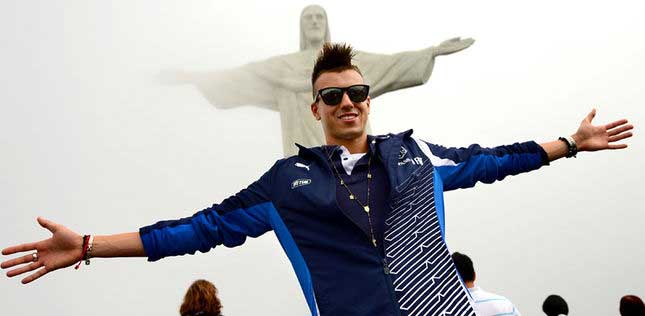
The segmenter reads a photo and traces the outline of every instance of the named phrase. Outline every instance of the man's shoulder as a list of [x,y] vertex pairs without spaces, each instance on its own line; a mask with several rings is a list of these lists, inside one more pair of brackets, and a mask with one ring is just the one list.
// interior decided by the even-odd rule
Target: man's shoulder
[[394,133],[391,132],[386,134],[380,135],[376,135],[373,137],[388,138],[393,137],[402,138],[411,137],[411,136],[413,133],[413,129],[408,129],[400,132]]
[[396,133],[390,133],[375,135],[368,135],[368,140],[375,141],[373,140],[382,141],[390,141],[406,139],[412,139],[411,134],[412,136],[413,130],[409,129],[404,131]]
[[471,292],[476,302],[481,301],[509,301],[507,298],[501,295],[494,293],[485,291],[480,289],[481,290]]
[[302,162],[304,158],[299,155],[293,155],[288,157],[287,157],[276,160],[273,166],[272,165],[272,169],[280,169],[287,165],[292,165],[298,162]]
[[480,288],[470,291],[480,316],[493,315],[501,313],[506,313],[509,315],[518,315],[519,311],[515,307],[511,301],[507,298],[501,295],[486,291]]
[[[327,153],[329,149],[324,147],[330,147],[326,146],[306,147],[296,143],[296,145],[299,149],[297,154],[277,160],[271,169],[280,173],[289,173],[289,170],[297,170],[304,165],[308,167],[304,169],[310,170],[309,166],[313,164],[318,164],[327,158]],[[298,168],[293,169],[294,166]]]

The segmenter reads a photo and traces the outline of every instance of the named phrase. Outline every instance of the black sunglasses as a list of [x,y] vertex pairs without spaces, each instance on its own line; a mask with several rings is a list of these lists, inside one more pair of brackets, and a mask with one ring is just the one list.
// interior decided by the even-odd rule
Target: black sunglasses
[[319,95],[326,105],[333,106],[338,105],[341,101],[346,91],[349,98],[352,102],[362,102],[366,100],[369,94],[369,85],[363,84],[359,84],[343,88],[337,87],[330,87],[319,90],[315,100],[317,101]]

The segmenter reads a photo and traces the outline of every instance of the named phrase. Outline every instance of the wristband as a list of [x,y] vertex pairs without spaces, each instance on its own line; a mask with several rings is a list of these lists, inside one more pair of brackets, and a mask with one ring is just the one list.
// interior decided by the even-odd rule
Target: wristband
[[93,244],[94,236],[92,235],[90,235],[88,243],[87,250],[83,259],[84,259],[86,265],[88,265],[90,264],[91,252],[93,249]]
[[84,235],[83,237],[82,252],[79,261],[75,267],[73,268],[78,269],[80,268],[81,262],[85,261],[86,265],[90,264],[89,263],[89,256],[88,251],[91,250],[91,246],[93,242],[93,236],[89,235]]
[[564,141],[567,146],[567,152],[566,157],[569,158],[573,157],[576,158],[576,153],[577,155],[578,151],[577,145],[575,141],[572,137],[559,137],[558,140]]

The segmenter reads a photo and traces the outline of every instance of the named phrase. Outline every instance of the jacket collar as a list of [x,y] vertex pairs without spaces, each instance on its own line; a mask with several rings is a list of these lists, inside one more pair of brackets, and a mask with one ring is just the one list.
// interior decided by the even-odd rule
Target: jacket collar
[[[386,162],[394,158],[398,157],[399,148],[404,138],[409,138],[412,134],[414,130],[410,129],[398,134],[375,135],[368,135],[368,145],[371,152],[378,153],[383,159]],[[298,156],[307,160],[312,160],[316,159],[322,161],[327,162],[330,155],[340,148],[338,145],[323,145],[321,146],[308,148],[297,143],[295,144],[299,149]]]

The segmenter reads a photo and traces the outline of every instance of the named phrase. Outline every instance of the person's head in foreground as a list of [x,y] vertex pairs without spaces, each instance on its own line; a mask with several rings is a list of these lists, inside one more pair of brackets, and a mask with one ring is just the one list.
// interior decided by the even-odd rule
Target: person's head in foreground
[[620,302],[619,309],[621,316],[645,316],[645,306],[642,300],[638,296],[634,295],[626,295],[621,298]]
[[369,86],[364,83],[363,77],[358,67],[352,64],[353,51],[351,46],[344,44],[335,44],[325,43],[316,61],[312,75],[313,102],[310,107],[315,118],[321,122],[327,143],[342,145],[346,143],[366,138],[366,126],[370,107]]
[[192,283],[185,295],[184,300],[180,308],[180,316],[220,316],[222,307],[221,303],[218,297],[218,292],[216,287],[211,282],[201,279]]
[[553,294],[555,295],[549,295],[545,300],[542,306],[543,312],[548,316],[568,315],[569,311],[568,306],[565,300],[561,296]]

